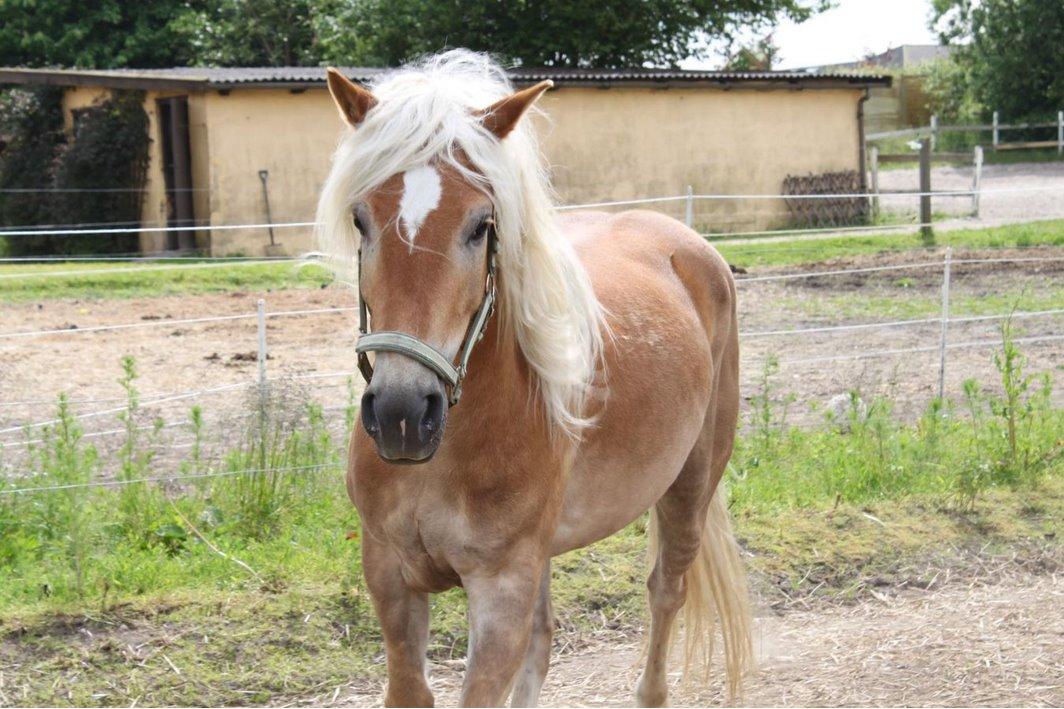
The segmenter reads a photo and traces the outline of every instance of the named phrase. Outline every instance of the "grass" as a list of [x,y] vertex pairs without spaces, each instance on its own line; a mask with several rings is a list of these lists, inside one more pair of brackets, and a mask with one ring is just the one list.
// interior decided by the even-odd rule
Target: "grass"
[[[891,285],[886,285],[872,293],[827,293],[810,290],[799,296],[784,295],[773,301],[786,311],[802,313],[812,319],[856,319],[874,321],[884,319],[914,319],[939,315],[941,311],[941,298],[936,294],[929,294],[928,289],[914,287],[909,279],[898,279]],[[1000,314],[1013,310],[1032,311],[1057,309],[1064,300],[1064,286],[1052,285],[1036,290],[1022,284],[993,294],[979,295],[951,293],[950,317],[958,317]]]
[[[66,262],[26,265],[0,264],[0,302],[24,302],[48,299],[101,299],[147,297],[183,294],[196,294],[248,290],[269,290],[295,288],[321,288],[331,283],[332,277],[324,268],[314,265],[301,266],[291,263],[233,263],[208,261],[176,264],[149,263],[145,265],[122,262],[100,263]],[[50,276],[46,273],[71,274]],[[155,270],[164,265],[167,270]]]
[[[6,611],[0,620],[0,667],[5,668],[4,705],[168,705],[329,704],[334,690],[383,673],[376,623],[361,587],[345,578],[304,577],[283,588],[247,583],[238,588],[200,587],[97,603]],[[975,512],[944,512],[933,503],[910,497],[899,502],[789,508],[768,516],[750,508],[737,510],[736,521],[758,587],[780,605],[809,596],[847,601],[889,581],[904,581],[915,587],[928,583],[944,568],[963,576],[966,556],[982,549],[980,561],[993,554],[1010,554],[1018,544],[1040,547],[1064,517],[1064,486],[1056,476],[1026,496],[1007,489],[990,490]],[[643,540],[639,522],[611,539],[554,561],[554,602],[567,642],[579,646],[584,631],[605,627],[626,630],[643,624],[644,590]],[[431,655],[439,661],[463,656],[466,634],[461,594],[447,593],[434,599]],[[380,700],[371,686],[372,701]]]
[[[183,264],[172,270],[146,270],[153,264],[60,262],[45,264],[0,264],[0,302],[16,303],[55,299],[103,299],[239,291],[259,291],[290,288],[321,288],[331,283],[332,277],[325,269],[314,265],[298,267],[290,263],[245,264],[208,261],[204,263]],[[925,248],[918,234],[855,234],[786,242],[751,238],[749,243],[716,244],[719,251],[733,264],[744,267],[785,266],[835,259]],[[1064,219],[1001,227],[942,231],[935,236],[938,245],[974,249],[1064,245]],[[72,275],[46,276],[48,272],[74,273]]]
[[[854,234],[785,242],[766,240],[752,240],[748,243],[714,244],[729,262],[746,268],[795,265],[890,252],[909,252],[925,248],[923,240],[918,233],[870,234]],[[1064,246],[1064,220],[1043,221],[989,228],[947,230],[936,232],[936,247],[951,246],[958,249],[1024,248],[1038,246]],[[913,261],[922,259],[914,255]]]

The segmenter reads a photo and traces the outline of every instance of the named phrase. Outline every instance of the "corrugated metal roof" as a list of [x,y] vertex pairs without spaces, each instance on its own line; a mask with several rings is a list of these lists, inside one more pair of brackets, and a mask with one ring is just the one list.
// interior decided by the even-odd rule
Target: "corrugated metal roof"
[[[307,88],[324,84],[326,70],[321,67],[237,67],[217,68],[181,67],[164,69],[77,70],[0,68],[0,83],[43,83],[63,85],[91,85],[154,88],[165,87],[228,89],[242,87],[284,86],[294,88]],[[771,84],[816,87],[890,85],[891,77],[859,73],[815,73],[800,71],[744,72],[646,69],[576,69],[548,68],[517,68],[508,72],[515,83],[528,83],[551,79],[561,86],[629,84],[650,85],[700,85]],[[370,67],[340,67],[346,76],[359,81],[368,81],[389,70]]]

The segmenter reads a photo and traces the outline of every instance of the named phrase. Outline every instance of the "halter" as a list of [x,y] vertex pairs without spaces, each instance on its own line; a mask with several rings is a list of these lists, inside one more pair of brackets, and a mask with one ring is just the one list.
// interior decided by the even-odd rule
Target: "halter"
[[461,394],[463,381],[474,346],[482,339],[488,322],[494,311],[496,300],[496,267],[497,239],[494,217],[488,221],[487,248],[487,268],[484,296],[468,327],[460,349],[457,364],[452,363],[449,359],[435,348],[416,337],[402,332],[394,331],[369,332],[369,309],[361,293],[361,248],[358,253],[359,282],[358,287],[359,313],[359,338],[355,349],[358,356],[358,366],[367,384],[371,381],[373,369],[368,356],[368,352],[391,352],[406,356],[429,368],[450,387],[449,406],[457,405]]

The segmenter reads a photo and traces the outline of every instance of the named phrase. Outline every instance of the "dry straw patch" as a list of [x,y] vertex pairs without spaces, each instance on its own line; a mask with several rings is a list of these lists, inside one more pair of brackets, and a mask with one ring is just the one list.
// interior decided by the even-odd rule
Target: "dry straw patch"
[[[748,680],[745,706],[1060,706],[1064,701],[1064,578],[1054,573],[1035,573],[1006,559],[988,563],[979,577],[992,582],[954,579],[931,590],[874,591],[860,603],[848,605],[817,604],[815,608],[759,617],[755,639],[761,669]],[[639,671],[640,647],[639,640],[619,633],[599,636],[584,649],[556,659],[547,680],[542,703],[546,706],[631,706]],[[460,690],[461,662],[433,666],[433,683],[438,705],[455,704]],[[671,674],[673,706],[723,705],[726,700],[722,690],[696,690],[682,685],[679,670]],[[348,706],[366,706],[379,700],[380,684],[373,682],[323,697]]]

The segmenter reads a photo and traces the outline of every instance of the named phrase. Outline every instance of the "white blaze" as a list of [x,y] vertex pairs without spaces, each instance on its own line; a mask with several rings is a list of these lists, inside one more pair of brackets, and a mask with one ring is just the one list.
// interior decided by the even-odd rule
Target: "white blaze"
[[411,251],[417,232],[429,214],[438,206],[442,192],[440,176],[436,169],[429,166],[423,166],[405,172],[403,176],[404,189],[399,206],[399,218],[409,240]]

